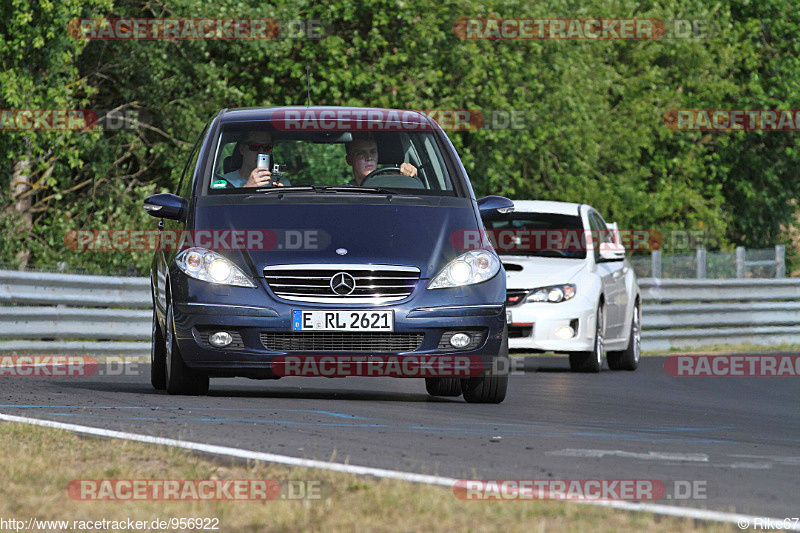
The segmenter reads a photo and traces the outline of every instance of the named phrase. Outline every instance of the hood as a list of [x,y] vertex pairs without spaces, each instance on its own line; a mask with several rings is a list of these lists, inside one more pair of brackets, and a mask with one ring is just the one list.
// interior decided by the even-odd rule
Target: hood
[[450,244],[450,235],[459,230],[477,230],[477,222],[470,198],[427,198],[416,202],[398,197],[388,200],[384,197],[348,198],[347,202],[333,203],[324,198],[308,200],[320,203],[300,203],[301,199],[294,195],[291,200],[220,205],[198,205],[189,226],[195,229],[228,230],[259,230],[266,235],[264,249],[225,250],[214,247],[252,276],[263,276],[263,267],[267,265],[315,263],[363,263],[414,266],[419,268],[423,279],[431,278],[451,260],[462,253]]
[[577,276],[587,265],[586,260],[576,259],[513,256],[501,256],[501,260],[505,266],[507,278],[507,289],[529,289],[546,286],[567,283]]

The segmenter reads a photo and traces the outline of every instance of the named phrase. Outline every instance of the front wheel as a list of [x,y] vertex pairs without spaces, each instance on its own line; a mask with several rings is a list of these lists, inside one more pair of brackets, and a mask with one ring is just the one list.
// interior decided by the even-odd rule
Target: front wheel
[[446,377],[442,378],[434,377],[427,377],[425,380],[427,393],[432,396],[449,397],[456,397],[462,394],[461,384],[459,378]]
[[640,305],[637,301],[634,307],[628,346],[624,351],[612,352],[608,352],[607,359],[610,370],[624,370],[633,371],[637,369],[640,357],[641,345],[641,310]]
[[204,395],[208,393],[209,385],[209,379],[208,375],[197,372],[189,368],[182,359],[174,334],[174,324],[173,309],[170,302],[167,313],[165,341],[166,377],[166,389],[169,394],[178,395]]
[[498,404],[504,401],[507,391],[510,367],[507,325],[503,332],[503,339],[499,353],[494,359],[492,367],[481,376],[461,379],[461,387],[464,398],[468,403],[489,403]]
[[605,328],[603,303],[598,306],[596,317],[596,329],[594,345],[592,350],[587,352],[575,352],[569,354],[569,358],[570,370],[574,372],[584,372],[595,373],[600,372],[604,355],[604,334]]
[[157,314],[154,305],[151,339],[151,363],[150,370],[152,386],[157,390],[164,390],[166,387],[166,357],[165,342],[157,320]]

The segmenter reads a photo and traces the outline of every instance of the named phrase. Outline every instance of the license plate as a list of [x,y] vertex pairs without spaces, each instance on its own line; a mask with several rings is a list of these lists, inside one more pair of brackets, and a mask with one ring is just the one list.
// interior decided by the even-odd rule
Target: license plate
[[292,331],[394,331],[393,311],[346,311],[342,310],[330,311],[307,311],[293,310],[292,317]]

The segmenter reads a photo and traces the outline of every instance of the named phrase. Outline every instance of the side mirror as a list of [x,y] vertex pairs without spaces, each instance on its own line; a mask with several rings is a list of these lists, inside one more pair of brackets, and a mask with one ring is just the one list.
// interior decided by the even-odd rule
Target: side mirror
[[622,245],[615,243],[608,243],[604,242],[599,244],[599,255],[602,261],[620,261],[625,259],[625,250]]
[[153,217],[177,220],[184,220],[186,215],[187,208],[187,204],[186,200],[179,196],[168,193],[161,193],[153,195],[147,197],[144,202],[144,209]]
[[500,220],[514,211],[514,203],[508,198],[497,196],[488,196],[482,198],[477,201],[481,217],[484,221]]

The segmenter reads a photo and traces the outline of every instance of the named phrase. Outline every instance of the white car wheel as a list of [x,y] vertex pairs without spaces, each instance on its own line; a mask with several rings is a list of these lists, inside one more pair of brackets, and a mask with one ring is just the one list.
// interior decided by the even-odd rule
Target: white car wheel
[[613,370],[627,370],[632,371],[637,369],[640,358],[641,350],[641,308],[639,302],[637,301],[634,308],[629,338],[628,346],[624,351],[614,352],[609,352],[607,357],[609,368]]
[[571,353],[569,356],[570,369],[574,372],[600,372],[602,365],[602,361],[605,354],[604,339],[605,326],[604,315],[604,307],[602,303],[598,307],[596,315],[596,328],[594,346],[592,351]]

